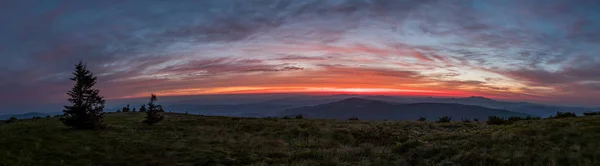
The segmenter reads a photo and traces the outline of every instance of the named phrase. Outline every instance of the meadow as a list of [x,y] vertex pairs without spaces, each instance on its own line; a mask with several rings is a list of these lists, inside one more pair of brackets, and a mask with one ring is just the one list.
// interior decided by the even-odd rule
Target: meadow
[[145,113],[108,113],[103,121],[107,126],[105,130],[91,131],[73,130],[63,125],[58,118],[26,119],[10,123],[0,123],[0,165],[75,165],[79,166],[92,165],[600,165],[600,116],[591,116],[555,119],[525,120],[506,125],[488,125],[484,122],[460,122],[438,123],[431,121],[377,121],[304,119],[213,117],[207,116],[166,113],[163,121],[154,125],[143,124]]

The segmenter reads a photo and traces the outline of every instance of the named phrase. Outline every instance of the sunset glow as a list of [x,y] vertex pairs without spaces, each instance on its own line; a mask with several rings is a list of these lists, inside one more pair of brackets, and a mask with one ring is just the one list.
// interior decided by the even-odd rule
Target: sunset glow
[[[167,96],[192,95],[196,95],[201,94],[205,95],[214,94],[244,94],[277,93],[297,93],[320,94],[377,94],[384,95],[382,94],[405,95],[430,95],[434,94],[447,95],[452,95],[459,96],[460,94],[439,91],[419,90],[394,89],[378,88],[330,88],[326,87],[322,88],[318,87],[291,87],[281,88],[259,87],[229,87],[227,88],[216,88],[208,90],[204,89],[183,89],[171,91],[159,92],[159,94]],[[143,93],[138,96],[127,96],[130,97],[141,97],[147,94]]]
[[446,97],[482,96],[498,99],[589,106],[598,106],[600,93],[600,53],[598,4],[588,3],[571,4],[566,1],[468,1],[368,0],[362,1],[340,0],[240,1],[155,1],[148,3],[129,1],[97,1],[93,3],[55,0],[37,4],[18,1],[0,3],[0,11],[31,11],[13,15],[0,14],[0,54],[3,58],[0,73],[0,82],[3,103],[26,104],[31,100],[48,103],[65,102],[65,93],[71,85],[69,78],[74,64],[83,59],[98,77],[101,94],[111,99],[141,97],[153,93],[165,96],[227,94],[295,93],[318,94],[355,94]]

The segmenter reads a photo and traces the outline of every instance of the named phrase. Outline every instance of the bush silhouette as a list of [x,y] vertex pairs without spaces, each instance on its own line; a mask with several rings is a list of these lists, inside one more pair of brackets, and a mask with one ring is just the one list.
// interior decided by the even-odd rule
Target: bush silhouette
[[76,83],[68,93],[69,97],[68,101],[73,105],[68,106],[64,106],[65,108],[63,111],[66,117],[59,119],[66,125],[76,129],[101,129],[105,127],[103,123],[105,100],[99,94],[100,91],[94,87],[97,79],[90,70],[88,70],[84,64],[80,61],[75,68],[74,76],[70,79]]
[[507,124],[507,122],[504,117],[493,116],[489,116],[487,122],[485,122],[489,125],[500,125]]
[[284,116],[283,119],[292,119],[288,116]]
[[154,94],[152,94],[149,103],[146,105],[148,105],[148,109],[146,113],[147,115],[146,120],[143,121],[143,123],[145,123],[149,125],[152,125],[161,121],[164,119],[164,116],[163,116],[158,113],[162,111],[162,106],[160,105],[155,104],[155,103],[157,100],[157,96]]
[[595,116],[600,115],[600,112],[586,112],[585,111],[584,116]]
[[479,119],[475,118],[472,120],[475,122],[479,122]]
[[142,104],[139,110],[139,112],[146,112],[147,111],[146,106],[144,103],[143,106]]
[[462,118],[462,122],[466,123],[470,123],[471,122],[470,119],[466,118]]
[[16,122],[18,119],[16,117],[13,117],[9,118],[9,119],[4,122],[7,123],[7,124]]
[[426,121],[426,118],[425,117],[421,117],[416,121],[422,121],[420,122]]
[[533,117],[529,116],[525,117],[512,116],[507,118],[502,117],[490,116],[487,123],[490,125],[497,125],[512,124],[518,121],[527,120],[532,120],[541,119],[538,117]]
[[356,117],[352,117],[347,120],[355,121],[360,119]]
[[507,121],[511,123],[514,122],[522,120],[524,120],[524,118],[516,116],[510,116],[512,117],[508,117],[507,120]]
[[131,112],[131,109],[129,104],[127,105],[126,106],[122,108],[122,112]]
[[527,116],[527,117],[521,119],[524,120],[537,120],[542,118],[538,117]]
[[549,118],[563,118],[576,117],[576,114],[572,112],[557,112],[555,116]]
[[297,119],[304,119],[303,116],[304,115],[298,115],[294,118]]
[[444,116],[442,117],[441,117],[435,122],[438,123],[449,123],[451,121],[452,117]]

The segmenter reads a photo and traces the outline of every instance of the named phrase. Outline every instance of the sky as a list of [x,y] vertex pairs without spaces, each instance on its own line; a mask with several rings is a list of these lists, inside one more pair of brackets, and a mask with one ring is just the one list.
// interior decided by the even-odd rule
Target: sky
[[83,60],[98,78],[98,87],[107,99],[144,97],[152,93],[164,96],[222,94],[299,93],[329,94],[346,93],[444,97],[457,96],[484,96],[495,99],[584,106],[600,106],[600,2],[593,0],[318,0],[200,0],[196,1],[112,0],[81,1],[76,0],[2,0],[0,5],[0,105],[27,105],[45,103],[66,102],[66,93],[74,83],[69,79],[76,63]]

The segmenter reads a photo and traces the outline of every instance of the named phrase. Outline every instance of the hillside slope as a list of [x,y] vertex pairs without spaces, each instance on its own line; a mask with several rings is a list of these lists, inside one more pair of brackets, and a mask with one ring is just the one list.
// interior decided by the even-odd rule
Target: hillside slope
[[548,117],[553,115],[560,111],[565,112],[563,111],[573,112],[579,115],[583,115],[584,112],[593,112],[600,111],[600,108],[573,107],[567,106],[551,105],[541,104],[522,102],[518,102],[500,101],[478,96],[465,97],[461,98],[435,98],[431,97],[417,98],[400,97],[382,96],[366,96],[363,98],[368,99],[381,100],[383,101],[405,103],[451,103],[467,105],[474,105],[481,106],[489,108],[506,110],[514,112],[518,112],[543,117]]
[[10,124],[0,123],[0,165],[429,165],[443,164],[452,165],[599,165],[600,133],[600,116],[530,121],[520,121],[515,124],[506,126],[489,126],[482,123],[461,123],[455,122],[442,124],[427,122],[403,121],[367,121],[247,118],[211,117],[177,114],[165,114],[165,121],[153,126],[141,124],[145,114],[135,113],[107,114],[105,121],[109,127],[102,131],[75,131],[63,126],[57,118],[52,118],[37,120],[22,120]]
[[284,111],[281,115],[285,116],[302,115],[309,118],[334,119],[347,119],[351,117],[356,117],[360,119],[371,120],[415,120],[422,117],[433,120],[443,116],[449,116],[456,120],[461,120],[462,118],[475,119],[486,119],[490,116],[501,116],[505,117],[516,116],[531,116],[531,115],[503,110],[487,108],[479,106],[444,103],[422,103],[404,104],[358,98],[350,98],[344,100],[320,105],[296,108]]

